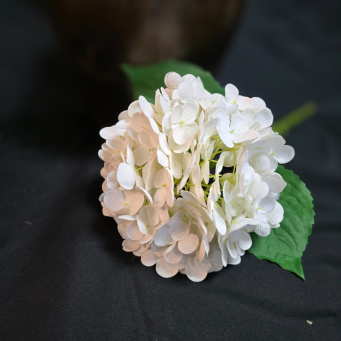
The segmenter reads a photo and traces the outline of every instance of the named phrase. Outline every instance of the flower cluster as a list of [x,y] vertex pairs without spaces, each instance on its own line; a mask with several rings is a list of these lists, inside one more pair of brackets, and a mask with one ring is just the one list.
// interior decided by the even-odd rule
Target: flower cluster
[[141,257],[142,263],[146,266],[156,265],[156,272],[163,277],[171,277],[179,272],[185,274],[193,281],[202,281],[210,271],[218,271],[228,264],[238,264],[252,243],[250,231],[266,238],[271,232],[271,228],[278,228],[283,218],[283,208],[277,201],[286,184],[280,175],[275,172],[277,165],[290,161],[294,155],[293,147],[285,145],[285,140],[272,130],[273,115],[262,99],[240,96],[237,88],[231,84],[225,86],[225,95],[212,94],[205,90],[202,81],[192,75],[181,76],[173,71],[165,76],[166,89],[156,90],[155,105],[150,103],[142,96],[119,115],[119,122],[113,126],[102,129],[99,135],[106,140],[98,154],[105,164],[101,174],[105,180],[100,198],[104,215],[112,217],[116,220],[119,232],[124,240],[123,249]]

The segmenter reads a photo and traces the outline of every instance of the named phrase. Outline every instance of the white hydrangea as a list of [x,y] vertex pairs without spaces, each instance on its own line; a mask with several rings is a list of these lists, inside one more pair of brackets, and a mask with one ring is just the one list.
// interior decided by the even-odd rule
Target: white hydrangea
[[166,89],[156,90],[155,105],[150,103],[142,96],[119,115],[119,121],[116,125],[102,129],[99,135],[106,140],[98,154],[105,164],[100,174],[104,177],[103,193],[100,197],[104,215],[114,217],[123,240],[123,249],[141,257],[142,263],[146,266],[156,265],[156,272],[163,277],[171,277],[179,272],[185,274],[193,281],[202,281],[209,272],[221,270],[223,266],[239,263],[246,250],[250,249],[252,242],[249,232],[265,237],[271,233],[271,229],[279,227],[284,212],[282,207],[277,201],[286,184],[280,175],[275,172],[278,163],[286,163],[294,157],[294,148],[285,145],[285,140],[271,129],[273,116],[263,100],[257,97],[251,98],[240,96],[237,88],[231,84],[225,86],[225,97],[219,94],[211,94],[205,90],[200,79],[190,75],[182,77],[173,71],[165,76]]

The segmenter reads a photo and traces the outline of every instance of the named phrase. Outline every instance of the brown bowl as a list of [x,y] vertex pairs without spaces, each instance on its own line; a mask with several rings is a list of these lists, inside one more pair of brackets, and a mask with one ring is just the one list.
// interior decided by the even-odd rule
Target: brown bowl
[[212,70],[218,61],[222,51],[226,48],[242,8],[243,0],[174,0],[170,1],[150,0],[55,0],[47,0],[57,34],[67,54],[76,65],[87,74],[91,75],[100,80],[115,80],[119,74],[119,66],[122,62],[136,64],[146,64],[169,59],[179,59],[191,61]]

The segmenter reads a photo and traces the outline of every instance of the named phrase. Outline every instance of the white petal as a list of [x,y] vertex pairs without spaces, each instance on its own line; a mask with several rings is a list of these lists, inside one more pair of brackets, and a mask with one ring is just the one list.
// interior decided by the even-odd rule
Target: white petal
[[199,261],[202,261],[205,255],[205,245],[203,241],[200,243],[200,247],[197,249],[197,253],[196,256]]
[[217,211],[216,209],[213,209],[214,221],[215,221],[216,227],[218,231],[221,235],[224,235],[226,232],[226,224],[224,220]]
[[238,113],[238,105],[236,104],[232,104],[231,106],[230,104],[226,110],[226,114],[227,113],[229,117],[231,117],[236,114]]
[[153,203],[152,197],[151,196],[148,192],[148,191],[143,188],[139,187],[138,190],[140,190],[145,196],[150,203]]
[[161,107],[163,112],[165,113],[169,112],[170,108],[170,104],[168,100],[167,102],[166,99],[162,96],[160,96],[160,101]]
[[168,174],[166,170],[163,168],[162,168],[157,171],[155,176],[154,179],[153,183],[155,188],[160,188],[164,186],[168,182],[169,185],[168,177],[167,179],[168,175]]
[[192,82],[196,80],[196,77],[194,75],[190,74],[187,74],[183,76],[182,79],[183,82]]
[[169,222],[169,213],[168,209],[165,204],[163,207],[161,207],[155,206],[155,207],[157,210],[159,214],[161,223],[164,224],[168,222]]
[[143,214],[143,210],[142,210],[139,212],[141,213],[136,216],[137,222],[139,229],[143,234],[148,235],[149,235],[149,233],[146,225],[147,223],[145,221],[145,216]]
[[247,120],[248,124],[249,127],[251,127],[255,120],[255,111],[253,109],[249,109],[249,108],[245,110],[240,114]]
[[188,122],[190,123],[185,123],[184,125],[186,129],[187,133],[189,137],[194,135],[198,129],[198,127],[196,123],[194,122]]
[[166,253],[165,253],[164,257],[167,262],[172,264],[176,264],[180,262],[183,257],[183,254],[179,251],[177,247],[175,246],[170,252]]
[[181,101],[184,102],[190,101],[194,96],[194,90],[192,85],[193,84],[188,82],[184,82],[180,84],[179,85],[177,90],[178,94],[178,95]]
[[138,226],[136,222],[135,222],[131,224],[127,227],[127,235],[131,240],[135,240],[136,241],[142,238],[143,237],[143,233],[140,231]]
[[177,125],[173,126],[173,136],[174,140],[177,144],[181,145],[185,144],[187,140],[189,137],[189,135],[186,130],[184,125],[182,126],[181,127],[178,123]]
[[166,201],[166,202],[169,207],[173,207],[174,201],[174,196],[173,187],[168,187],[166,188],[165,189],[166,193],[167,191],[166,198],[165,197]]
[[238,109],[243,111],[244,110],[248,108],[252,108],[253,107],[253,103],[252,99],[251,99],[247,97],[242,96],[238,96],[237,100],[238,108]]
[[155,95],[155,109],[156,113],[154,115],[155,119],[158,115],[159,114],[161,114],[163,110],[162,107],[161,102],[160,104],[160,100],[161,96],[163,99],[163,95],[162,97],[159,89],[157,89]]
[[225,154],[221,153],[223,154],[220,154],[220,156],[216,165],[216,174],[220,174],[221,170],[222,171],[224,164],[224,162]]
[[219,136],[225,145],[230,148],[233,148],[234,144],[232,138],[232,134],[230,132],[226,131],[225,132],[220,129],[220,127],[217,127],[217,129]]
[[172,239],[176,241],[180,241],[184,239],[188,236],[189,232],[189,225],[183,221],[176,220],[178,221],[175,224],[173,220],[171,223],[170,233],[172,238]]
[[103,167],[100,172],[101,175],[105,180],[110,172],[110,169],[105,169],[107,168]]
[[196,249],[199,245],[199,239],[197,235],[191,233],[184,239],[178,242],[178,247],[181,252],[185,254],[189,254],[195,251]]
[[197,99],[202,99],[204,96],[204,89],[203,84],[200,78],[201,77],[197,77],[192,83],[194,93],[194,97]]
[[132,117],[131,126],[132,124],[132,129],[137,132],[140,132],[148,130],[151,128],[149,118],[147,117],[142,113],[137,113]]
[[186,103],[183,107],[182,117],[182,121],[187,122],[193,121],[196,120],[198,111],[198,109],[194,104],[190,103]]
[[157,134],[159,134],[160,131],[158,126],[156,122],[153,118],[149,118],[149,120],[152,130]]
[[266,128],[271,126],[273,122],[273,117],[272,113],[268,108],[264,108],[259,111],[256,117],[256,118],[255,122],[259,123],[261,127],[262,128]]
[[133,251],[133,254],[138,257],[141,257],[142,255],[146,250],[144,247],[140,246],[137,250]]
[[233,243],[229,240],[226,241],[227,248],[231,257],[233,258],[237,258],[238,254],[236,249]]
[[168,161],[168,157],[160,150],[162,149],[158,149],[157,152],[157,157],[158,163],[162,166],[166,168],[168,168],[169,163]]
[[266,107],[266,106],[265,102],[260,98],[258,97],[254,97],[252,98],[253,102],[253,106],[254,104],[253,108],[256,110],[262,109],[262,108]]
[[152,107],[149,102],[148,102],[144,96],[139,96],[139,103],[142,110],[144,114],[148,117],[152,118],[154,114],[154,111]]
[[205,116],[204,111],[202,111],[199,117],[199,127],[201,128],[204,122]]
[[154,180],[154,184],[155,188],[160,188],[165,186],[170,187],[171,185],[171,181],[170,176],[167,170],[163,168],[161,169],[159,169],[156,174]]
[[209,257],[210,260],[212,264],[214,264],[216,266],[222,266],[221,250],[220,249],[217,244],[213,244],[213,245],[210,252]]
[[273,170],[274,166],[273,161],[270,156],[264,153],[258,153],[253,156],[251,160],[254,170],[261,175],[266,172],[269,171]]
[[[162,87],[161,86],[162,97],[168,102],[170,102],[170,99],[168,94],[166,90]],[[169,88],[168,91],[170,90]]]
[[176,155],[172,153],[170,156],[170,164],[171,172],[174,178],[177,179],[181,178],[182,174],[182,169],[181,165],[178,160]]
[[269,191],[269,187],[267,184],[267,183],[260,181],[254,181],[250,186],[248,192],[249,196],[250,194],[252,198],[258,200],[262,199],[266,197]]
[[158,274],[162,277],[167,278],[171,277],[177,274],[178,270],[178,266],[173,264],[168,263],[164,258],[159,258],[156,264],[156,270]]
[[213,183],[211,187],[211,193],[213,202],[214,201],[218,201],[218,200],[220,196],[220,187],[219,178],[217,178]]
[[162,120],[162,130],[164,134],[168,135],[170,133],[171,129],[172,122],[171,121],[171,116],[170,114],[166,114],[166,116],[165,114]]
[[116,189],[118,190],[105,192],[104,199],[104,203],[107,208],[111,211],[116,211],[120,210],[123,206],[126,200],[122,192],[118,189]]
[[225,87],[225,97],[228,102],[232,102],[237,99],[238,94],[239,96],[239,92],[238,90],[235,86],[231,84],[227,84]]
[[285,141],[283,137],[279,135],[274,135],[274,136],[263,141],[264,142],[269,146],[272,148],[270,149],[275,149],[277,148],[285,145]]
[[111,139],[113,139],[117,137],[117,136],[112,128],[113,127],[107,127],[102,129],[101,128],[100,135],[101,137],[106,140]]
[[119,215],[121,216],[117,216],[117,218],[125,220],[134,221],[136,221],[136,217],[132,215]]
[[237,265],[241,262],[241,258],[237,253],[237,257],[236,258],[228,257],[227,259],[227,263],[231,265]]
[[233,134],[237,135],[240,134],[245,133],[248,129],[248,124],[246,120],[242,115],[238,114],[234,115],[233,115],[231,119],[231,124],[229,129],[230,131],[233,130]]
[[230,242],[233,243],[237,242],[239,238],[239,233],[240,231],[239,230],[234,232],[230,235]]
[[255,139],[259,136],[259,133],[257,131],[250,129],[245,132],[240,134],[238,134],[233,136],[233,141],[236,143],[241,143],[245,141],[249,141]]
[[119,121],[127,119],[130,119],[130,117],[128,113],[128,110],[125,110],[121,112],[118,117]]
[[148,162],[149,158],[149,150],[141,145],[136,148],[133,150],[135,160],[135,164],[140,167],[141,166],[147,162]]
[[144,198],[143,194],[136,189],[132,189],[134,190],[125,190],[124,193],[126,199],[126,203],[129,203],[130,215],[134,215],[139,211],[142,206],[144,202]]
[[135,183],[135,177],[136,173],[135,172],[129,165],[125,163],[121,163],[118,168],[117,173],[117,179],[121,186],[126,189],[131,189],[134,187]]
[[116,127],[119,128],[118,131],[125,130],[131,128],[131,120],[129,116],[129,119],[121,120],[116,124]]
[[268,222],[273,225],[275,225],[279,223],[283,220],[284,214],[284,210],[281,204],[277,202],[276,201],[276,205],[274,209],[269,213],[268,214]]
[[159,223],[160,219],[159,213],[158,213],[157,209],[153,206],[147,206],[146,209],[146,213],[149,225],[154,226],[155,226]]
[[163,133],[160,133],[159,136],[159,140],[160,146],[165,154],[170,155],[171,153],[171,151],[168,145],[167,138]]
[[173,90],[173,89],[177,89],[179,84],[182,82],[182,78],[181,77],[178,73],[174,72],[170,72],[165,75],[164,81],[167,87]]
[[142,113],[141,107],[140,106],[139,101],[135,101],[131,103],[128,108],[128,114],[131,118],[136,113]]
[[242,230],[239,233],[239,238],[238,243],[239,247],[243,250],[247,250],[251,247],[252,243],[252,240],[250,236],[246,231]]
[[166,188],[160,188],[158,189],[157,189],[154,195],[154,203],[158,205],[157,206],[161,207],[165,204],[166,200],[167,192]]
[[138,139],[142,146],[149,150],[149,149],[153,149],[154,147],[151,143],[150,138],[150,134],[146,131],[140,131],[138,134]]
[[[220,109],[213,111],[213,115],[212,118],[214,119],[218,118],[219,120],[219,127],[223,130],[221,131],[226,131],[229,126],[230,122],[230,118],[228,112],[227,114],[226,110]],[[231,105],[234,106],[236,105]]]
[[210,173],[209,162],[208,160],[205,160],[205,162],[201,167],[201,178],[204,179],[205,183],[208,184],[209,182],[209,177]]
[[194,185],[198,187],[201,187],[201,180],[200,173],[200,169],[199,165],[195,165],[197,166],[194,166],[191,174],[192,180]]
[[169,244],[173,241],[170,235],[170,230],[168,226],[164,225],[157,231],[156,236],[154,240],[154,243],[158,246],[165,246]]
[[165,254],[168,253],[174,249],[175,246],[176,248],[177,244],[178,243],[174,243],[172,244],[168,247],[167,248],[164,252]]
[[262,221],[258,219],[250,218],[244,218],[233,224],[229,227],[228,234],[232,234],[232,233],[242,229],[243,228],[247,225],[257,225],[262,223]]
[[125,251],[130,252],[136,250],[140,247],[140,242],[138,241],[134,241],[134,242],[126,240],[124,240],[122,244],[124,252]]
[[124,151],[125,147],[126,149],[126,144],[124,140],[120,137],[117,136],[113,139],[107,140],[107,144],[110,148],[121,151]]
[[268,196],[260,201],[259,205],[262,209],[264,211],[267,213],[273,210],[275,206],[276,202],[275,198]]
[[142,264],[149,267],[155,265],[159,257],[151,250],[147,250],[142,254],[141,259]]
[[[187,200],[191,202],[190,204],[194,206],[200,205],[198,200],[194,194],[190,192],[182,190],[181,193],[180,191],[182,197],[186,200]],[[184,217],[185,213],[185,211],[181,210],[182,211],[178,211],[174,216],[178,215],[176,214],[181,214],[181,221]]]
[[286,145],[285,145],[275,149],[273,156],[273,157],[278,163],[283,164],[284,164],[292,160],[295,155],[295,152],[293,147]]
[[151,250],[155,252],[159,257],[162,257],[164,252],[166,252],[166,250],[170,247],[166,246],[160,247],[155,244],[156,243],[151,243],[150,246]]
[[245,250],[243,250],[240,248],[238,243],[236,244],[235,245],[239,256],[243,256],[245,254]]
[[261,224],[256,226],[255,231],[256,234],[260,236],[265,237],[269,235],[271,231],[271,228],[269,224],[265,223],[266,224]]
[[117,189],[119,185],[117,179],[117,172],[116,170],[112,170],[107,176],[107,184],[108,188],[112,190],[116,190]]
[[267,173],[263,175],[262,180],[263,181],[267,183],[269,187],[269,191],[273,193],[278,193],[282,192],[286,185],[286,183],[283,179],[280,174],[273,172],[269,173]]
[[135,164],[135,160],[134,155],[132,151],[129,147],[129,146],[127,147],[126,160],[127,164],[131,167],[134,168]]
[[150,234],[146,235],[140,240],[140,243],[141,245],[149,243],[153,237],[153,234],[149,235]]
[[194,265],[200,270],[204,272],[208,272],[209,271],[211,267],[211,263],[207,257],[203,257],[205,258],[201,261],[200,261],[196,258],[194,258]]
[[185,268],[187,277],[194,282],[199,282],[205,279],[207,275],[207,272],[205,272],[197,268],[194,263],[194,259],[190,258],[187,263]]
[[151,144],[154,148],[157,148],[159,146],[159,142],[158,133],[157,135],[154,131],[150,131],[150,137],[149,135]]
[[182,107],[179,105],[178,105],[174,107],[171,115],[171,120],[172,124],[175,124],[180,123],[182,115]]

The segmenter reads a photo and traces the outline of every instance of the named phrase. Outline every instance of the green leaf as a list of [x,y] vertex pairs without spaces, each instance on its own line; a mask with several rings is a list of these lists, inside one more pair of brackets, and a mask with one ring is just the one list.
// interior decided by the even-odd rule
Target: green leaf
[[200,77],[206,90],[212,93],[219,93],[224,95],[224,89],[214,79],[210,73],[205,71],[198,66],[189,63],[178,61],[165,61],[154,64],[141,66],[137,66],[125,64],[122,65],[122,68],[132,84],[133,88],[133,94],[135,99],[142,95],[150,102],[154,104],[156,88],[165,87],[164,78],[167,73],[173,71],[178,73],[182,76],[188,74],[192,74],[197,77]]
[[308,237],[311,233],[314,220],[313,200],[309,191],[301,180],[290,170],[285,169],[283,166],[278,166],[276,172],[280,174],[287,183],[287,185],[281,194],[278,201],[284,207],[284,218],[279,228],[273,229],[271,233],[268,237],[261,237],[252,232],[251,236],[254,245],[248,250],[260,259],[266,259],[276,263],[284,269],[291,271],[295,273],[302,278],[305,279],[301,262],[301,258],[308,242]]

